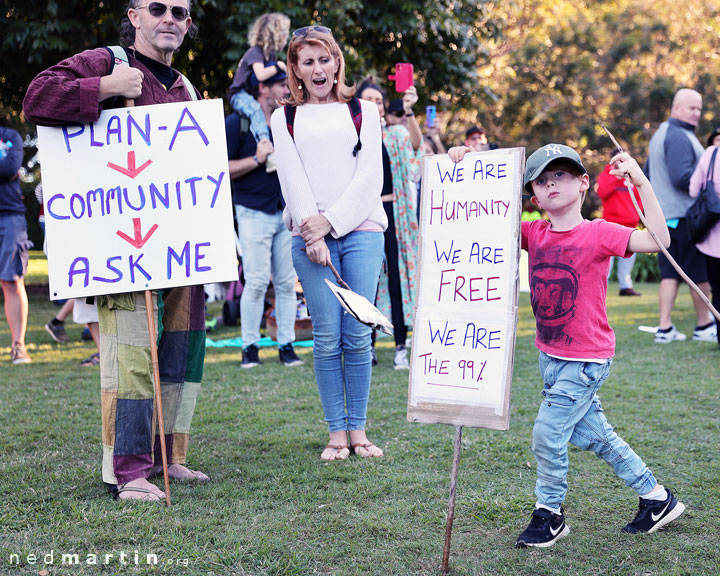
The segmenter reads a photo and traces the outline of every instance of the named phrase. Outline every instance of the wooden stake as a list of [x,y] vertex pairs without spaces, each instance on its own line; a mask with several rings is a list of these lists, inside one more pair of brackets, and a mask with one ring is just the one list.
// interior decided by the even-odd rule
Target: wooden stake
[[447,576],[450,552],[452,529],[454,518],[456,490],[461,450],[462,430],[463,426],[457,426],[456,430],[453,462],[451,476],[450,492],[445,535],[445,540],[443,556],[441,568],[442,572],[442,576]]
[[157,410],[158,428],[160,439],[161,453],[165,488],[166,504],[169,508],[171,504],[165,435],[163,411],[160,381],[155,322],[152,294],[151,290],[145,290],[145,301],[146,305],[148,326],[150,337],[150,346],[155,396],[155,402]]

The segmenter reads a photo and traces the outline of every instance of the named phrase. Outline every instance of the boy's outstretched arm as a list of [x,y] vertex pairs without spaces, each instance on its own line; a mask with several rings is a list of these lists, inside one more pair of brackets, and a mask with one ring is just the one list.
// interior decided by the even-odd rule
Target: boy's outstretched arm
[[[670,236],[664,215],[649,181],[636,161],[625,151],[614,156],[611,160],[613,167],[609,174],[622,178],[629,178],[631,183],[637,188],[642,201],[645,217],[648,224],[653,230],[665,248],[670,246]],[[628,243],[628,252],[655,252],[660,251],[650,232],[646,230],[637,230],[633,232]]]

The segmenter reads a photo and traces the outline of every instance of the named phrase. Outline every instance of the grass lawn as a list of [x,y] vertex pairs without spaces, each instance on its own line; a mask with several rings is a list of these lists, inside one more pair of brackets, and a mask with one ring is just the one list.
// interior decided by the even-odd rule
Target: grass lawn
[[[297,349],[306,366],[286,369],[278,364],[276,350],[261,350],[262,368],[241,371],[239,349],[208,348],[204,384],[195,415],[189,463],[213,477],[207,486],[172,485],[173,505],[113,502],[102,484],[98,368],[83,368],[78,363],[92,352],[92,344],[80,341],[81,326],[69,324],[70,344],[56,345],[42,327],[58,310],[41,291],[32,291],[27,342],[34,363],[20,367],[9,364],[10,339],[4,315],[0,315],[0,574],[114,575],[159,573],[185,575],[437,575],[442,553],[454,435],[453,427],[406,423],[407,373],[392,371],[393,347],[389,339],[378,340],[379,367],[374,370],[369,415],[369,437],[386,451],[386,459],[322,463],[318,457],[327,438],[308,349]],[[720,570],[718,511],[720,507],[720,351],[717,344],[689,341],[660,347],[636,326],[656,324],[657,285],[640,284],[641,298],[618,298],[616,285],[610,286],[608,307],[619,345],[611,375],[600,392],[609,421],[688,507],[686,513],[666,529],[652,535],[628,535],[619,531],[636,513],[637,499],[595,456],[571,448],[568,497],[564,505],[571,534],[548,550],[515,550],[516,536],[526,527],[534,502],[534,463],[529,441],[541,390],[528,294],[522,294],[509,432],[469,429],[464,431],[451,562],[453,576],[508,575],[716,575]],[[682,289],[674,319],[681,332],[692,333],[694,316],[687,288]],[[42,256],[34,253],[29,277],[32,283],[45,282]],[[240,336],[239,327],[224,327],[211,334],[214,339]],[[60,554],[78,554],[79,565],[61,566]],[[147,554],[157,554],[158,565],[145,564]],[[20,566],[11,563],[11,554],[20,556]]]

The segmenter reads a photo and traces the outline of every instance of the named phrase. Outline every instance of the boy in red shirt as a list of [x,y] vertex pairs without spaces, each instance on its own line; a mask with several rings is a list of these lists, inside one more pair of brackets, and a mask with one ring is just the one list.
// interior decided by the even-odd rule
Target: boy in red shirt
[[[549,219],[522,223],[522,246],[529,254],[531,301],[536,320],[536,346],[539,350],[540,371],[544,378],[543,400],[534,425],[532,447],[537,463],[536,504],[529,527],[518,537],[516,547],[547,547],[569,533],[562,506],[567,491],[568,443],[593,452],[608,463],[619,477],[640,496],[639,510],[635,518],[622,529],[627,533],[653,532],[680,516],[686,507],[659,483],[638,455],[615,432],[604,416],[597,392],[608,375],[615,347],[614,333],[608,324],[605,301],[609,258],[639,252],[656,252],[657,247],[650,233],[597,219],[592,221],[584,220],[580,211],[589,183],[589,178],[578,154],[571,148],[558,144],[548,144],[535,152],[527,160],[524,178],[526,191],[532,195],[531,202],[546,212]],[[649,182],[636,162],[626,152],[613,156],[611,175],[628,176],[640,193],[648,222],[666,247],[670,238],[663,214]],[[457,162],[468,149],[462,147],[449,150],[450,157]]]

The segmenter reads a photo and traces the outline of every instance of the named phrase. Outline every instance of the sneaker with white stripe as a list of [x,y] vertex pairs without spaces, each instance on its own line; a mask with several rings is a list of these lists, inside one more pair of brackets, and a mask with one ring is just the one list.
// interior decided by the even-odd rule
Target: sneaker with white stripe
[[639,508],[635,518],[622,529],[624,532],[633,533],[651,533],[663,527],[680,516],[685,510],[685,505],[677,500],[670,490],[666,488],[668,495],[664,501],[639,498]]
[[655,343],[664,344],[670,343],[674,341],[682,341],[686,340],[686,335],[678,331],[673,324],[669,329],[665,330],[658,328],[656,332],[655,339]]
[[570,529],[565,522],[564,511],[561,506],[560,514],[556,514],[544,508],[537,508],[533,511],[530,523],[526,529],[520,535],[516,543],[516,548],[537,547],[543,548],[552,546],[557,540],[570,534]]

